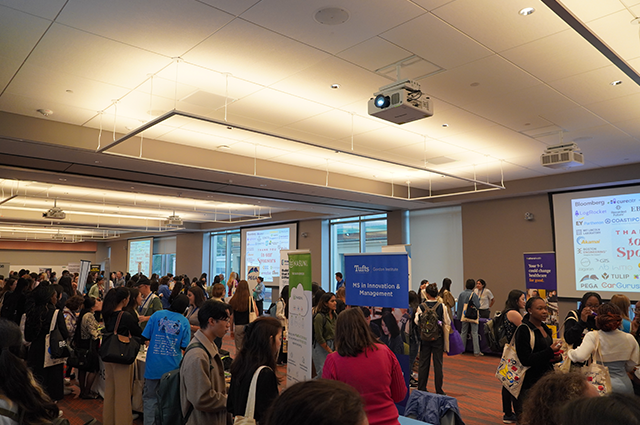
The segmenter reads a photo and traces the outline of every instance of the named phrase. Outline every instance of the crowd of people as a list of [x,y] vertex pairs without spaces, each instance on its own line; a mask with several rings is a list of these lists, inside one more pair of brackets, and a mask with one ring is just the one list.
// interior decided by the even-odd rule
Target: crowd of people
[[[55,404],[70,390],[66,384],[77,377],[81,399],[103,398],[103,423],[107,425],[131,424],[134,419],[132,396],[135,364],[115,360],[104,355],[107,339],[114,336],[132,344],[142,343],[145,362],[142,404],[144,425],[156,424],[162,378],[168,372],[180,369],[179,409],[187,424],[226,424],[233,418],[250,414],[259,424],[323,424],[338,418],[346,424],[399,424],[396,404],[406,397],[407,389],[398,357],[408,355],[412,366],[418,357],[416,388],[426,392],[432,362],[436,394],[444,395],[443,354],[450,351],[449,340],[454,330],[453,320],[469,316],[468,308],[476,308],[478,317],[461,323],[462,342],[470,335],[475,356],[480,355],[477,318],[488,318],[495,299],[484,280],[468,279],[456,300],[451,291],[451,280],[445,277],[442,286],[423,280],[418,292],[410,291],[408,308],[398,309],[346,305],[344,276],[337,272],[338,293],[326,292],[317,284],[313,284],[313,379],[280,392],[281,377],[277,374],[277,365],[287,363],[289,314],[289,287],[283,287],[277,301],[263,314],[265,289],[262,277],[252,287],[234,272],[226,282],[220,274],[209,284],[206,274],[194,279],[184,276],[129,276],[118,271],[106,277],[92,272],[78,291],[78,277],[64,271],[60,277],[21,270],[2,280],[0,292],[0,416],[10,424],[44,423],[64,415]],[[549,315],[546,300],[512,289],[501,312],[507,339],[514,341],[519,360],[527,369],[518,398],[502,388],[503,423],[577,424],[584,417],[573,411],[574,407],[593,412],[592,418],[607,410],[621,420],[638,414],[636,369],[640,361],[640,315],[629,319],[630,300],[621,294],[604,303],[598,293],[586,292],[577,309],[567,313],[562,335],[571,348],[565,355],[571,365],[569,373],[558,373],[553,366],[563,358],[562,343],[546,324]],[[580,371],[583,363],[596,353],[610,372],[612,395],[590,399],[599,393]],[[75,353],[65,361],[52,361],[49,348],[55,330]],[[222,349],[222,338],[228,334],[234,339],[235,351],[233,362],[224,361],[230,353]],[[95,383],[103,372],[104,388],[98,393]],[[329,408],[321,394],[331,394],[335,401]]]

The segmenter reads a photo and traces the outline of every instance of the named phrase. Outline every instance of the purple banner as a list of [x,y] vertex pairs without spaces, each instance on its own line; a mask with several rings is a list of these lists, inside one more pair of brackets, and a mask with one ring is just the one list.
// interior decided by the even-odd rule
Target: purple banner
[[549,291],[556,291],[557,287],[556,274],[556,268],[555,253],[524,253],[525,276],[526,288],[529,289],[543,289]]

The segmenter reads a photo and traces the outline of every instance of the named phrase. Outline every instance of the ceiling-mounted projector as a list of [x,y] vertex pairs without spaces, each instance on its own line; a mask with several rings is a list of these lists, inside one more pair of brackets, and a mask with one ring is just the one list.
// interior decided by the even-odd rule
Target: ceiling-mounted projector
[[541,164],[546,167],[551,168],[564,168],[584,165],[584,157],[575,143],[564,144],[556,145],[547,147],[541,157]]
[[171,227],[178,227],[183,226],[183,220],[178,216],[174,214],[174,215],[169,216],[163,223],[163,225]]
[[432,100],[421,92],[420,85],[416,82],[408,80],[403,80],[380,88],[368,102],[368,114],[397,124],[402,124],[433,116],[433,107]]
[[43,217],[49,219],[65,219],[66,215],[64,211],[60,208],[55,206],[43,213]]

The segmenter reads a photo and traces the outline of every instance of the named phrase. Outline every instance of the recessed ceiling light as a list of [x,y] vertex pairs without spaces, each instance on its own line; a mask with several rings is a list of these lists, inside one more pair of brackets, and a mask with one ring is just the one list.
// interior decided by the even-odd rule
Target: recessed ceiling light
[[449,125],[445,123],[441,125],[443,126],[441,127],[448,128],[449,126]]
[[59,181],[63,181],[63,182],[68,180],[65,178],[59,178]]
[[610,85],[615,86],[622,84],[622,81],[620,80],[615,80],[617,81],[612,81],[610,84]]
[[528,7],[521,9],[519,12],[520,15],[525,16],[531,15],[531,14],[535,12],[535,9],[532,7]]
[[218,149],[223,150],[230,150],[231,148],[227,145],[220,145],[216,148]]
[[47,117],[53,114],[53,111],[49,109],[38,109],[37,112],[38,112],[44,116]]
[[472,87],[476,87],[480,85],[480,83],[478,82],[474,82],[469,85]]
[[332,89],[336,89],[340,88],[340,85],[336,83],[337,84],[332,84],[331,87]]
[[267,184],[260,184],[260,187],[267,187]]
[[632,26],[633,25],[640,25],[640,17],[637,17],[635,18],[631,21]]
[[66,93],[73,94],[74,93],[73,90],[68,89],[67,91],[66,89]]

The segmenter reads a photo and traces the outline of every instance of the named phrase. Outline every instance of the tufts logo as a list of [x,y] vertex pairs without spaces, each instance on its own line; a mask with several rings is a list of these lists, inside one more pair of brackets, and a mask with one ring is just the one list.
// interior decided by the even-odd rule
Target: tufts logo
[[354,269],[356,273],[368,273],[370,270],[368,266],[364,265],[354,265]]

